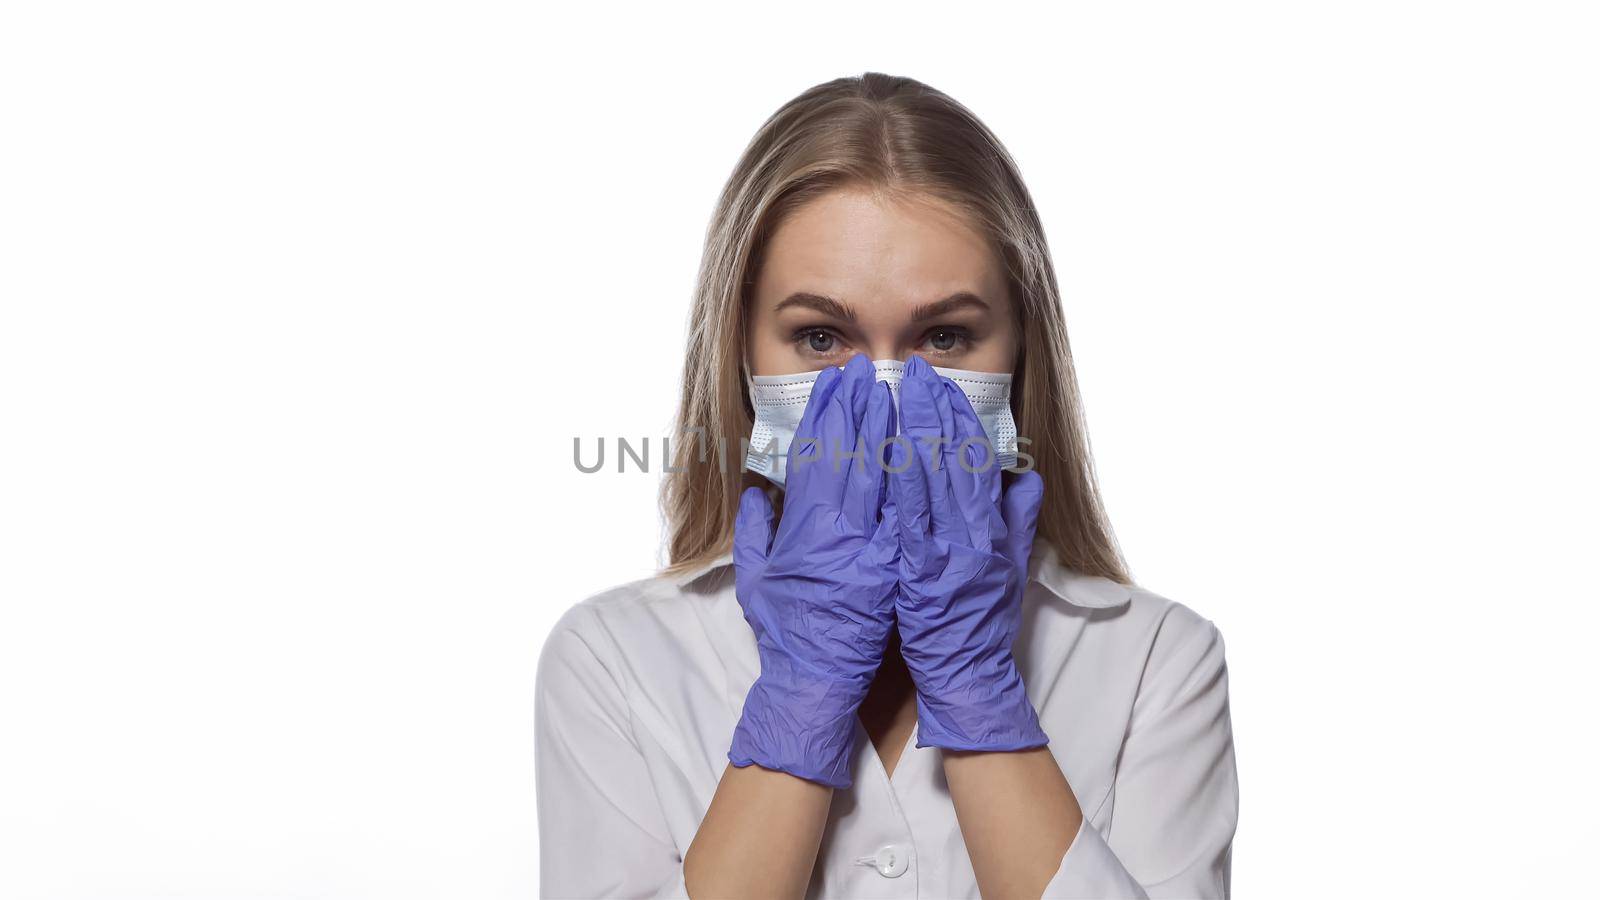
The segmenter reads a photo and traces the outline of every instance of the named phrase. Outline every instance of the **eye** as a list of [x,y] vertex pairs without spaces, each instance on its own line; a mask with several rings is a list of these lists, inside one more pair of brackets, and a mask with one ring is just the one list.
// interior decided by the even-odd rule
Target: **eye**
[[968,329],[956,327],[939,327],[929,331],[924,339],[924,345],[935,353],[946,354],[962,353],[970,349],[972,342],[972,337]]
[[813,326],[795,330],[792,340],[797,353],[803,356],[818,358],[833,357],[845,351],[845,341],[833,329]]

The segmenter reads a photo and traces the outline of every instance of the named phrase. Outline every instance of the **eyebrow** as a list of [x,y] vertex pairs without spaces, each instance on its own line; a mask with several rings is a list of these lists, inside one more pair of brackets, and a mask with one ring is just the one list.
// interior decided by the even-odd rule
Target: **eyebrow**
[[790,307],[807,308],[828,316],[853,323],[856,319],[855,310],[832,298],[807,292],[796,292],[777,304],[773,312],[778,312]]
[[[777,304],[775,312],[791,307],[807,308],[843,321],[856,322],[856,315],[853,309],[833,298],[808,292],[796,292]],[[912,312],[912,320],[918,322],[940,317],[960,309],[975,308],[985,311],[992,309],[987,303],[971,292],[961,291],[941,300],[917,306]]]
[[987,303],[973,293],[961,291],[941,300],[916,307],[912,313],[912,320],[918,322],[940,317],[965,308],[974,308],[987,312],[991,309]]

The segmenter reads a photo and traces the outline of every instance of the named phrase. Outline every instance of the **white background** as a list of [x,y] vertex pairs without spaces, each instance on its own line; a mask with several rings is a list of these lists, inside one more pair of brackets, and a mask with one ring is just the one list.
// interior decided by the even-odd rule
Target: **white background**
[[1591,4],[1437,2],[1094,4],[1063,10],[996,5],[543,9],[534,3],[6,4],[0,17],[0,894],[8,898],[504,898],[533,896],[537,882],[531,703],[536,658],[548,625],[583,596],[652,573],[660,546],[655,474],[576,471],[572,438],[661,436],[671,419],[700,242],[718,189],[762,119],[811,84],[872,69],[918,77],[975,109],[1019,159],[1054,247],[1105,496],[1138,581],[1213,618],[1227,639],[1243,804],[1233,867],[1237,897],[1538,894],[1591,888],[1595,822],[1595,343],[1600,206],[1596,23]]

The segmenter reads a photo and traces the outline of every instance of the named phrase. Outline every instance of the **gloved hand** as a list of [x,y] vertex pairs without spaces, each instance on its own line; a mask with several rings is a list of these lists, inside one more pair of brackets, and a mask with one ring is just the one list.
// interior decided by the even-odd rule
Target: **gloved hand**
[[[919,747],[999,751],[1018,750],[1048,744],[1011,652],[1020,624],[1022,598],[1042,494],[1042,480],[1034,471],[1021,474],[1001,496],[1001,471],[987,447],[982,427],[963,391],[916,356],[907,363],[900,391],[900,418],[904,440],[897,444],[889,478],[890,507],[900,526],[900,591],[896,606],[903,655],[917,690]],[[962,444],[971,438],[966,463],[961,464]]]
[[[761,488],[748,488],[741,497],[733,546],[737,598],[757,640],[761,672],[747,696],[728,756],[735,767],[756,764],[840,789],[850,786],[857,711],[880,665],[893,625],[898,533],[893,519],[881,520],[887,473],[872,455],[894,431],[894,409],[888,385],[876,381],[874,366],[859,354],[842,368],[826,368],[816,381],[788,457],[788,473],[782,516],[774,535],[772,506]],[[862,452],[859,458],[843,458],[842,453]]]

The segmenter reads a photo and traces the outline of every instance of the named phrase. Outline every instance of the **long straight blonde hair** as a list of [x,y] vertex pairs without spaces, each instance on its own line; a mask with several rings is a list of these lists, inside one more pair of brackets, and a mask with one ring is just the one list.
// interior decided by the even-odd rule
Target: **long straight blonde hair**
[[742,375],[748,306],[767,240],[788,214],[825,193],[846,186],[864,187],[885,195],[932,198],[953,206],[995,245],[1005,265],[1022,343],[1013,388],[1013,411],[1046,490],[1037,531],[1070,569],[1127,583],[1129,578],[1103,509],[1095,479],[1055,274],[1039,217],[1011,156],[980,119],[952,98],[914,79],[872,72],[818,84],[784,105],[763,124],[743,153],[720,195],[707,235],[692,308],[672,469],[665,476],[661,505],[669,532],[667,574],[695,569],[729,549],[741,487],[759,481],[743,472],[742,441],[749,436],[753,418]]

